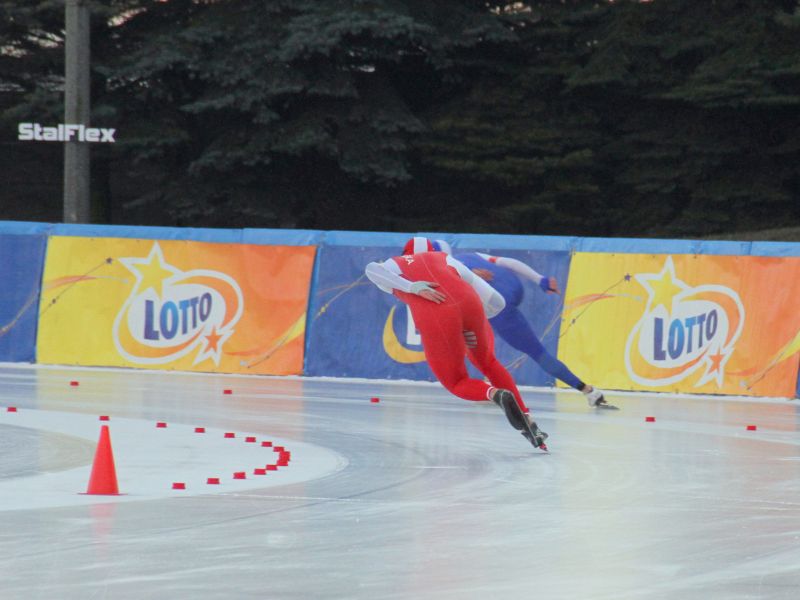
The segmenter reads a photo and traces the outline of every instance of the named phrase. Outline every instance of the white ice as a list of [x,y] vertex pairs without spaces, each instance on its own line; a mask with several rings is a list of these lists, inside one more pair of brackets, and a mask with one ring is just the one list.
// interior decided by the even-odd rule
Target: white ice
[[[797,401],[648,394],[608,394],[621,411],[596,411],[575,392],[522,389],[539,425],[550,434],[550,454],[535,450],[511,428],[498,407],[456,399],[436,384],[205,375],[137,371],[0,365],[0,600],[169,599],[310,599],[719,600],[800,598],[800,446]],[[101,425],[108,424],[121,496],[85,495]],[[259,476],[252,471],[276,460],[273,449],[259,444],[266,439],[291,451],[290,464]],[[220,486],[206,485],[207,477],[220,477]],[[186,490],[172,490],[172,482],[185,482]],[[239,470],[248,472],[245,480],[232,479]]]

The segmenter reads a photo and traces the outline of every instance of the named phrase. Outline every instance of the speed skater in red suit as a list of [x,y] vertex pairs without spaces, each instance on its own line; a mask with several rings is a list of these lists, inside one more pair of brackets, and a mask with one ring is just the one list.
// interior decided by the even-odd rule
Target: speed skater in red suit
[[[420,335],[426,359],[435,377],[454,395],[471,401],[492,401],[502,407],[511,425],[518,430],[535,446],[544,449],[547,436],[532,419],[512,377],[495,356],[493,332],[487,318],[498,314],[505,306],[505,301],[499,293],[448,253],[440,251],[444,242],[413,237],[405,247],[403,255],[393,257],[383,262],[373,262],[366,266],[366,276],[384,292],[392,294],[408,305]],[[469,376],[464,360],[466,356],[491,383]]]

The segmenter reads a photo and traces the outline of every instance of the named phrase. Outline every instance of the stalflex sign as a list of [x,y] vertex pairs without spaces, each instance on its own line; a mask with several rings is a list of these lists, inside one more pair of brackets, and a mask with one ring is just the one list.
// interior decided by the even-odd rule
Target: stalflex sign
[[43,126],[38,123],[18,123],[18,139],[24,141],[40,141],[63,142],[73,141],[95,143],[115,143],[116,128],[98,128],[75,124],[59,124],[55,126]]

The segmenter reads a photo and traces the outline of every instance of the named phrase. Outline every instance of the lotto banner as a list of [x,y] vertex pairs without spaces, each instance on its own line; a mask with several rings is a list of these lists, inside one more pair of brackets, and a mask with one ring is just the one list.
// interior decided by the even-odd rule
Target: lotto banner
[[35,346],[37,315],[40,288],[46,241],[46,236],[0,234],[0,254],[3,259],[0,263],[0,278],[3,284],[0,290],[0,361],[15,362],[33,362],[35,358]]
[[[434,380],[425,360],[420,338],[407,307],[394,296],[380,290],[366,278],[364,271],[368,262],[381,261],[399,253],[399,247],[323,246],[318,257],[317,278],[309,312],[308,354],[306,360],[307,375],[389,379]],[[520,307],[549,350],[556,353],[558,315],[560,311],[559,297],[545,294],[536,286],[526,286],[526,294]],[[555,383],[530,358],[513,349],[500,339],[496,339],[497,356],[509,369],[519,384],[550,385]],[[554,276],[564,285],[569,264],[569,254],[565,252],[537,252],[508,250],[501,253],[524,261],[542,273]],[[465,250],[453,250],[456,256]],[[492,252],[482,248],[481,252]]]
[[46,258],[38,337],[38,360],[42,363],[132,367],[192,371],[268,374],[302,374],[306,309],[316,247],[274,246],[138,239],[63,237],[50,237]]
[[800,358],[800,313],[797,300],[800,295],[800,258],[781,258],[699,255],[662,255],[579,253],[573,257],[562,322],[559,357],[599,388],[782,397],[795,396]]

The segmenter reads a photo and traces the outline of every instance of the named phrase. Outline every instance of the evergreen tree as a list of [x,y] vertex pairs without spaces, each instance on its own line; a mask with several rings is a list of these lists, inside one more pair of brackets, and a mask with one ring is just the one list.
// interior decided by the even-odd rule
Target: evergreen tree
[[[118,0],[92,4],[93,124],[118,128],[118,144],[92,150],[96,186],[113,199],[113,221],[188,225],[476,231],[586,235],[696,236],[727,231],[800,221],[798,159],[800,131],[800,10],[795,0],[696,3],[688,0],[520,2],[494,4],[467,0],[168,0]],[[2,148],[21,152],[9,133],[20,119],[60,122],[63,111],[63,1],[41,0],[27,3],[0,2],[0,109],[3,115]],[[24,149],[53,165],[54,148]],[[14,169],[20,161],[4,150],[0,168]]]
[[800,39],[797,2],[700,3],[676,0],[671,2],[563,3],[532,3],[518,8],[529,16],[518,30],[522,47],[502,62],[507,67],[490,74],[430,118],[433,125],[422,161],[484,197],[471,200],[474,209],[487,202],[494,207],[477,215],[473,229],[504,231],[572,234],[691,236],[800,221],[798,165]]

